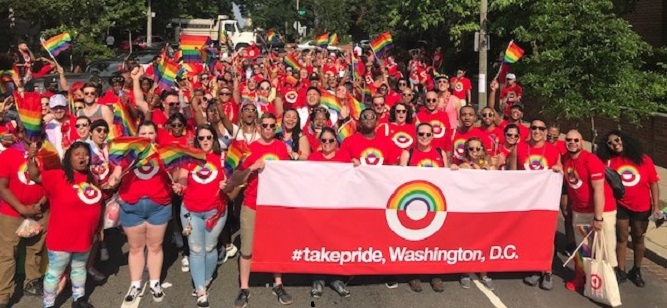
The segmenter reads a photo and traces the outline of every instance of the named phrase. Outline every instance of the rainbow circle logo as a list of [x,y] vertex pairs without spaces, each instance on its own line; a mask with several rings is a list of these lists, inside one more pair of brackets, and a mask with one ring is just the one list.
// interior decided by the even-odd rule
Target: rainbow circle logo
[[439,187],[427,181],[421,180],[415,180],[403,184],[398,187],[389,198],[385,212],[387,223],[390,229],[400,237],[410,241],[419,241],[427,238],[431,236],[441,229],[447,216],[446,207],[446,201],[444,195]]
[[36,183],[30,179],[28,171],[28,166],[26,161],[19,166],[17,174],[18,179],[24,184],[27,185],[35,185]]
[[405,132],[399,131],[393,135],[392,140],[398,147],[402,149],[406,149],[410,147],[411,146],[413,142],[413,138],[409,134]]
[[631,165],[623,165],[616,170],[620,176],[624,186],[627,187],[632,187],[638,184],[641,179],[641,176],[638,169]]
[[364,150],[363,150],[361,154],[360,155],[360,163],[364,165],[382,165],[384,160],[382,152],[380,150],[373,148],[368,148]]
[[446,128],[443,123],[437,120],[433,120],[429,123],[432,125],[433,129],[433,134],[434,138],[443,138],[446,132]]
[[212,163],[208,162],[203,166],[196,166],[191,172],[192,177],[195,182],[201,184],[208,184],[217,178],[218,173],[217,169]]
[[437,161],[430,159],[424,159],[420,161],[419,161],[417,165],[419,167],[440,167],[440,165]]
[[572,189],[577,189],[581,187],[583,183],[580,178],[578,174],[574,168],[569,166],[566,170],[565,176],[568,184]]
[[138,178],[142,180],[148,180],[155,176],[159,171],[159,167],[155,166],[153,166],[153,161],[151,161],[149,165],[142,166],[134,169],[133,171],[137,177]]
[[100,191],[97,187],[86,182],[84,182],[72,187],[77,191],[77,195],[81,201],[88,205],[92,205],[98,203],[101,199],[102,195]]
[[453,146],[454,151],[453,152],[456,159],[463,160],[465,157],[465,144],[466,138],[461,138],[463,139],[458,139],[454,141]]
[[546,158],[540,155],[537,155],[533,154],[535,155],[530,155],[524,164],[524,169],[527,170],[544,170],[548,168],[548,164]]
[[276,154],[270,153],[265,153],[261,158],[262,160],[267,161],[280,160],[280,159]]

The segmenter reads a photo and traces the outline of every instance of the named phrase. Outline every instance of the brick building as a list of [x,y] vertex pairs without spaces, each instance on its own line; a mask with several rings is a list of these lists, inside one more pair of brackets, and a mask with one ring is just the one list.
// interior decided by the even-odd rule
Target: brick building
[[635,31],[646,41],[654,47],[667,46],[667,0],[638,0],[634,11],[627,14],[624,17],[632,26]]

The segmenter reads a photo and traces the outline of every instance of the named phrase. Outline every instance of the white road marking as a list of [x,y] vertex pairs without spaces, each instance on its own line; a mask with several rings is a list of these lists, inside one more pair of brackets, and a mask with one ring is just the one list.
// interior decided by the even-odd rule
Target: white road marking
[[142,288],[141,292],[138,296],[136,300],[132,303],[131,304],[127,304],[123,301],[122,305],[121,303],[121,308],[138,308],[141,300],[148,286],[148,282],[145,282]]
[[501,301],[499,297],[495,295],[495,293],[488,289],[477,279],[473,279],[473,281],[475,285],[490,301],[496,308],[507,308],[507,306]]

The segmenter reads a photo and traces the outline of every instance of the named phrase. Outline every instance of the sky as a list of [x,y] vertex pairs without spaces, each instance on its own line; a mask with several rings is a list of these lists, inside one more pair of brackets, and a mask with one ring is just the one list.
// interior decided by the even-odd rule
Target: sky
[[244,28],[245,24],[245,20],[241,14],[240,9],[236,3],[232,2],[233,8],[233,14],[238,23],[240,28]]

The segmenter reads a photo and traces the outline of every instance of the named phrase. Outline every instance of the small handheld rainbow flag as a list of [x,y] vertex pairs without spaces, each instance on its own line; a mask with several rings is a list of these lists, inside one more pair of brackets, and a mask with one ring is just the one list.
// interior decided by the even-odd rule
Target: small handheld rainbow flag
[[186,164],[191,163],[202,165],[206,164],[206,153],[202,150],[182,145],[178,143],[167,144],[158,146],[157,149],[158,154],[166,169],[170,169],[182,166]]
[[290,67],[295,71],[299,71],[301,69],[300,65],[298,61],[294,56],[294,55],[289,54],[291,55],[286,55],[284,58],[284,64]]
[[525,51],[516,44],[515,44],[512,39],[508,45],[504,55],[504,59],[503,61],[507,63],[514,63],[518,61],[523,55]]
[[351,136],[355,133],[355,123],[352,119],[343,124],[338,130],[337,138],[341,143],[347,138]]
[[377,37],[372,41],[370,42],[370,46],[374,53],[379,57],[381,57],[383,53],[390,49],[393,45],[393,40],[391,34],[388,32],[384,32]]
[[333,46],[338,45],[339,42],[338,37],[336,33],[335,33],[329,37],[328,45]]
[[126,136],[124,137],[119,137],[112,140],[109,151],[109,163],[113,165],[120,165],[124,161],[136,161],[145,156],[147,149],[152,146],[150,139],[142,137],[132,137]]
[[159,63],[155,72],[155,77],[157,81],[158,85],[161,89],[166,90],[170,89],[175,85],[176,77],[180,69],[178,64],[174,61],[166,57],[162,57]]
[[182,55],[182,61],[186,63],[198,63],[202,61],[200,52],[199,50],[207,47],[210,43],[210,36],[185,35],[180,35],[180,47]]
[[47,40],[40,38],[43,47],[54,57],[63,51],[68,49],[71,45],[71,36],[67,33],[62,33],[52,37]]
[[201,55],[203,62],[203,63],[207,65],[210,71],[212,71],[215,64],[216,58],[216,54],[218,54],[218,50],[215,48],[205,48],[200,50]]
[[55,147],[47,140],[45,140],[36,155],[36,157],[39,163],[40,169],[44,171],[49,170],[61,169],[62,165],[61,160]]
[[363,103],[359,102],[355,97],[348,93],[347,102],[350,109],[350,116],[355,119],[358,120],[361,114],[361,113],[366,107]]
[[336,97],[332,94],[327,91],[322,91],[322,93],[320,99],[320,103],[330,109],[334,110],[339,113],[341,112],[342,108],[342,106]]
[[316,46],[322,47],[326,47],[328,45],[329,41],[329,34],[327,33],[323,33],[325,34],[322,34],[312,41],[312,44]]
[[267,36],[267,42],[270,44],[277,36],[275,32],[271,29],[269,29],[266,34]]
[[14,100],[15,100],[19,118],[21,121],[25,130],[25,136],[28,141],[33,142],[41,141],[41,120],[42,122],[40,95],[35,92],[25,92],[21,94],[14,92]]
[[119,100],[112,104],[114,117],[113,122],[114,124],[122,126],[123,135],[128,136],[135,136],[137,132],[136,124],[133,120],[128,111],[125,107],[120,100]]
[[225,165],[224,167],[227,173],[230,174],[236,169],[237,169],[243,159],[251,154],[251,152],[246,142],[244,141],[234,140],[230,145],[227,151],[227,155],[225,161]]
[[250,93],[246,92],[245,92],[241,94],[241,99],[242,103],[247,102],[255,103],[256,99],[256,94],[254,95]]

